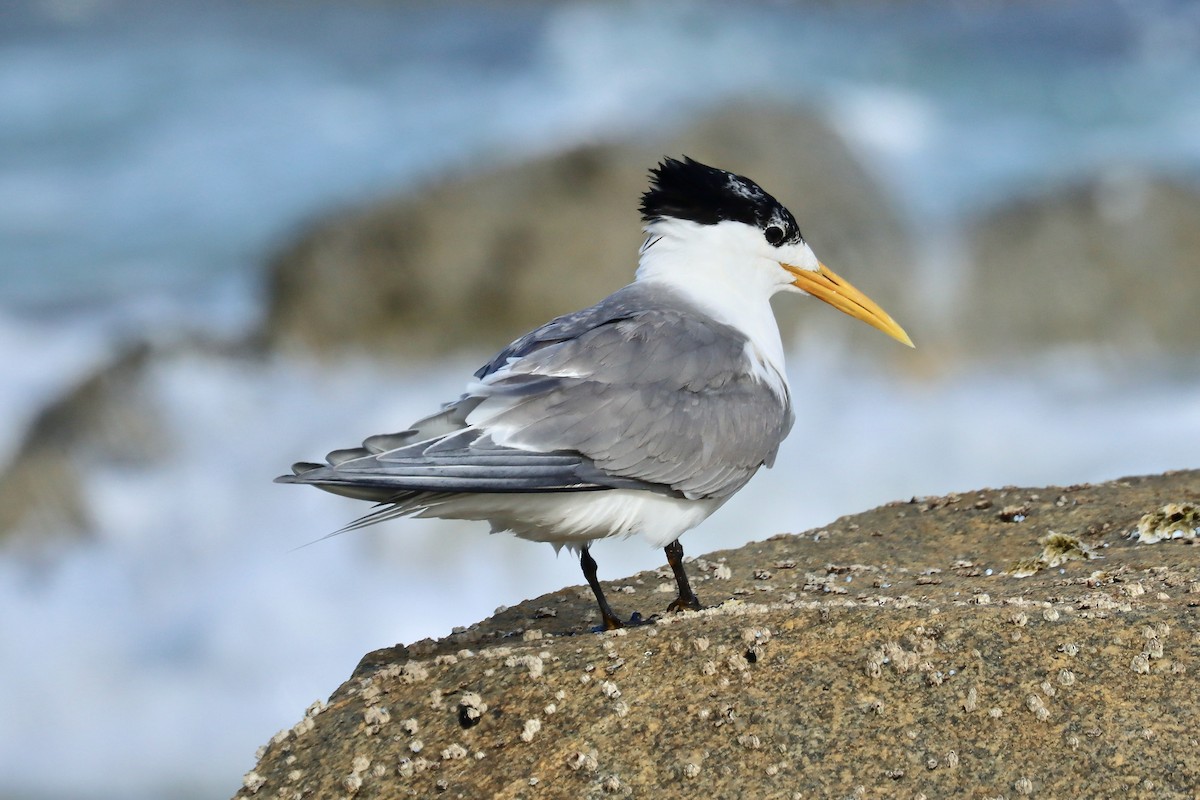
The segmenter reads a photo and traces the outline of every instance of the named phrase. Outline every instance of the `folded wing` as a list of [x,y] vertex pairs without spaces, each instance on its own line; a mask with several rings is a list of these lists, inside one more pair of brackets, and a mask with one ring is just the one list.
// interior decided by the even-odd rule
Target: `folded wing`
[[793,420],[785,390],[764,380],[750,363],[745,335],[709,318],[663,287],[633,284],[588,309],[556,319],[513,343],[476,373],[477,381],[462,398],[401,433],[369,437],[361,447],[330,452],[327,465],[299,464],[281,482],[311,483],[341,494],[392,503],[403,503],[422,493],[551,492],[635,488],[688,498],[724,498],[741,488],[761,465],[770,465]]

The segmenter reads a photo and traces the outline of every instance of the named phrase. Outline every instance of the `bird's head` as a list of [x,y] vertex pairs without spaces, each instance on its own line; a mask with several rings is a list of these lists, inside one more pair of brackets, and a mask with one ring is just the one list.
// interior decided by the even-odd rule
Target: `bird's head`
[[685,156],[683,160],[667,158],[651,171],[651,187],[642,197],[641,211],[648,236],[644,252],[659,246],[664,239],[688,252],[694,263],[715,263],[724,271],[731,264],[744,265],[745,271],[734,279],[762,283],[768,291],[792,291],[811,295],[911,346],[911,339],[897,323],[873,301],[818,260],[803,237],[792,213],[751,179],[708,166]]

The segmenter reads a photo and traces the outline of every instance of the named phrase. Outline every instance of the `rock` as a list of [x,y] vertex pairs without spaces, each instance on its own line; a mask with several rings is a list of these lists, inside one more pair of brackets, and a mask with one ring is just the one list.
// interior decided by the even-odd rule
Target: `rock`
[[86,504],[80,493],[80,472],[89,462],[121,463],[142,462],[161,450],[163,430],[157,411],[146,397],[142,381],[153,350],[143,342],[129,346],[43,410],[32,423],[10,464],[0,472],[0,538],[17,531],[32,539],[42,539],[45,535],[86,534],[91,527]]
[[827,125],[813,115],[745,106],[704,120],[675,136],[628,143],[589,146],[476,175],[462,175],[414,195],[339,214],[318,222],[276,256],[270,266],[270,305],[265,339],[273,346],[333,355],[349,348],[387,355],[435,354],[470,345],[490,351],[552,317],[591,304],[631,280],[642,238],[636,205],[647,184],[647,170],[665,155],[688,155],[753,177],[790,206],[820,256],[900,316],[905,306],[897,300],[909,249],[907,239],[885,196]]
[[[1200,498],[1200,470],[1080,486],[989,490],[893,503],[800,535],[785,535],[694,560],[689,568],[701,599],[716,607],[609,634],[585,633],[580,624],[596,615],[587,587],[574,587],[528,601],[459,633],[367,654],[347,682],[267,743],[236,797],[754,797],[1191,797],[1200,780],[1199,703],[1193,690],[1200,656],[1193,609],[1200,604],[1200,549],[1176,540],[1141,546],[1129,536],[1144,514]],[[666,568],[612,583],[606,588],[619,611],[660,611],[672,595]]]
[[139,467],[155,464],[170,454],[172,437],[167,421],[169,409],[165,408],[153,382],[156,371],[184,356],[202,354],[229,359],[257,359],[259,349],[249,344],[183,334],[153,342],[137,341],[128,344],[42,410],[29,427],[9,464],[0,466],[0,540],[16,540],[35,549],[49,541],[89,536],[94,532],[93,514],[85,497],[83,476],[96,467]]
[[1193,188],[1142,173],[1121,171],[1009,203],[973,223],[968,233],[972,269],[957,330],[964,346],[983,353],[1013,353],[1053,345],[1098,344],[1118,353],[1160,353],[1193,354],[1200,343],[1200,320],[1195,301],[1200,291],[1200,194]]

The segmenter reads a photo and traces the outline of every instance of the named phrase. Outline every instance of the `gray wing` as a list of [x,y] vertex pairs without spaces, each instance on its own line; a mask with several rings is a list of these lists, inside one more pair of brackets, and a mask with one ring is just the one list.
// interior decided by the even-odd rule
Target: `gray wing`
[[619,477],[667,487],[689,498],[726,497],[740,489],[761,466],[771,464],[793,421],[787,395],[769,385],[751,368],[746,337],[735,329],[716,322],[662,288],[633,285],[609,299],[622,312],[568,338],[549,340],[544,330],[522,339],[506,364],[484,372],[480,382],[489,395],[468,417],[468,423],[488,430],[496,443],[540,451],[567,450],[585,455],[598,474],[585,473],[599,483]]
[[641,488],[689,498],[726,497],[739,490],[762,465],[770,465],[793,420],[786,395],[756,377],[747,358],[747,339],[733,328],[713,321],[663,288],[633,284],[589,309],[559,318],[513,343],[477,372],[478,383],[458,401],[400,434],[368,438],[363,447],[330,453],[328,465],[302,464],[282,481],[314,483],[344,494],[392,502],[407,492],[579,491],[612,488]]

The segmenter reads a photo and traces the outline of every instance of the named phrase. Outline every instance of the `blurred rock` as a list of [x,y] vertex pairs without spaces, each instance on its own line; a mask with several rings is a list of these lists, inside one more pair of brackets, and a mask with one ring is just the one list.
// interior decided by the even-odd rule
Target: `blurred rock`
[[[556,315],[591,304],[631,280],[642,235],[636,206],[647,184],[647,170],[664,156],[684,154],[751,177],[791,207],[817,254],[901,318],[905,309],[900,293],[911,247],[886,196],[824,122],[810,114],[746,107],[707,118],[675,136],[641,142],[590,146],[485,173],[459,176],[415,194],[320,220],[275,258],[270,267],[270,306],[266,337],[273,346],[331,355],[350,348],[385,355],[435,354],[470,345],[490,351]],[[789,319],[802,303],[783,303],[781,309]]]
[[[236,797],[664,797],[1193,797],[1200,775],[1195,733],[1200,704],[1193,689],[1200,658],[1193,607],[1200,603],[1200,548],[1175,541],[1142,546],[1129,537],[1142,515],[1199,498],[1200,470],[1081,486],[989,490],[896,503],[835,521],[821,531],[782,536],[693,560],[688,568],[701,599],[717,607],[610,634],[585,632],[596,612],[587,587],[573,587],[523,603],[444,639],[368,653],[347,682],[267,743]],[[672,596],[673,583],[666,568],[608,584],[607,592],[618,613],[661,611]]]
[[48,535],[85,534],[90,528],[87,506],[81,494],[80,472],[90,463],[143,463],[162,449],[164,434],[158,413],[144,391],[143,379],[153,351],[147,344],[132,344],[43,410],[33,422],[10,464],[0,474],[0,539],[16,531],[35,540]]
[[1015,201],[981,218],[968,229],[971,275],[963,296],[965,306],[958,326],[964,347],[981,353],[1022,352],[1051,345],[1099,345],[1121,354],[1194,354],[1200,345],[1200,318],[1196,301],[1200,291],[1200,194],[1195,189],[1135,171],[1115,170],[1094,180]]

